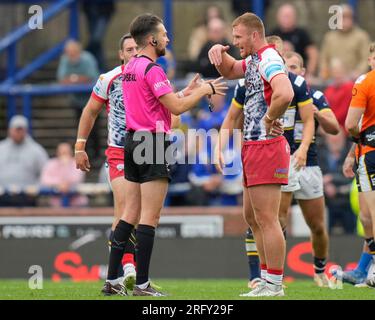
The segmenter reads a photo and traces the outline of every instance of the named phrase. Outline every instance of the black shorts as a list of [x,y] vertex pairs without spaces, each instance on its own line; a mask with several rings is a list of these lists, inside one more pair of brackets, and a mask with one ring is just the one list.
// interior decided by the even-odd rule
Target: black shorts
[[359,159],[359,163],[356,163],[355,170],[357,186],[359,192],[366,192],[375,191],[375,151],[371,151],[363,155]]
[[168,154],[170,143],[168,136],[162,133],[138,132],[126,132],[124,148],[125,146],[125,178],[129,181],[138,183],[142,183],[165,178],[170,182],[171,181],[170,170],[167,160],[170,159]]

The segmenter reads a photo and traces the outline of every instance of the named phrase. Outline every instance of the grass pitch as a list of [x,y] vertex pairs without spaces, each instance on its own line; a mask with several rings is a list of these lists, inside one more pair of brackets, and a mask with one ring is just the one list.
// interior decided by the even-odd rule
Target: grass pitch
[[[211,280],[183,279],[175,280],[158,279],[154,282],[162,287],[163,291],[170,295],[164,298],[116,297],[105,297],[100,294],[103,282],[76,282],[64,281],[60,282],[44,281],[42,290],[33,290],[29,289],[28,280],[0,280],[0,300],[124,300],[141,299],[174,300],[246,300],[255,298],[239,298],[240,293],[248,292],[245,280],[233,280],[225,279]],[[277,298],[262,298],[266,299],[289,300],[375,300],[375,290],[368,288],[356,288],[350,285],[344,284],[343,289],[338,289],[320,288],[316,287],[312,280],[289,282],[285,290],[286,296]]]

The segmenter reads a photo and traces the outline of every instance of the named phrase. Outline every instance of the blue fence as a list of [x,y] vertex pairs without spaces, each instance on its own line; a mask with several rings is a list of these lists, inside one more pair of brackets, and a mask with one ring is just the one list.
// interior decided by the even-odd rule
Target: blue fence
[[[91,86],[87,85],[68,86],[56,85],[18,85],[19,82],[25,79],[31,74],[52,60],[57,58],[62,52],[66,41],[71,38],[78,39],[79,31],[79,25],[78,21],[79,15],[78,0],[45,0],[38,3],[45,2],[51,3],[44,13],[43,22],[47,22],[65,10],[70,10],[69,21],[69,28],[66,39],[57,44],[46,52],[42,54],[23,68],[17,71],[17,42],[28,34],[34,31],[29,28],[27,23],[12,32],[0,40],[0,54],[6,51],[7,55],[7,77],[0,85],[0,95],[7,97],[7,116],[9,120],[17,112],[16,107],[16,97],[22,98],[22,113],[30,119],[31,115],[31,104],[32,96],[84,92],[90,92]],[[164,21],[170,38],[170,49],[173,49],[173,3],[179,0],[161,0],[163,4]],[[252,2],[255,13],[261,17],[264,17],[264,0],[247,0]],[[15,2],[22,3],[35,3],[35,0],[2,0],[2,3],[14,4]],[[355,10],[358,4],[358,0],[348,0],[348,2]]]

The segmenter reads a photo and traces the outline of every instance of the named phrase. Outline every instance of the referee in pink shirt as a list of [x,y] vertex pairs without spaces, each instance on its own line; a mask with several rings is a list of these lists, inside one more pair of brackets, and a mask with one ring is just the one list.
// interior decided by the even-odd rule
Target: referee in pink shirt
[[224,95],[228,85],[219,78],[213,81],[202,82],[188,94],[181,92],[175,94],[167,77],[163,70],[155,61],[159,57],[164,55],[169,41],[165,27],[161,19],[153,14],[143,14],[134,19],[130,27],[130,32],[138,46],[138,55],[130,60],[124,70],[123,90],[124,102],[126,106],[126,115],[127,131],[125,139],[125,190],[127,198],[123,215],[115,229],[111,248],[107,280],[114,294],[124,295],[128,294],[118,278],[117,273],[126,244],[134,227],[138,224],[136,236],[138,250],[136,254],[137,268],[136,284],[133,291],[133,296],[165,296],[150,285],[149,270],[156,228],[159,222],[160,214],[166,195],[170,178],[166,152],[170,143],[167,139],[171,129],[171,118],[172,114],[177,116],[193,108],[203,96],[215,94]]

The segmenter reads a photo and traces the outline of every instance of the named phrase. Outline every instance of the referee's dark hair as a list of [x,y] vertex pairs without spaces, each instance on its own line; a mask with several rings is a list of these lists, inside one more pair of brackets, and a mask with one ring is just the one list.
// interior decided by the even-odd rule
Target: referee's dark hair
[[121,50],[123,50],[123,45],[125,41],[125,40],[133,38],[130,33],[127,33],[121,37],[119,43],[119,50],[123,51]]
[[157,32],[157,26],[163,23],[162,19],[155,15],[148,13],[147,14],[143,14],[136,17],[132,22],[130,26],[130,34],[134,39],[138,46],[142,46],[146,45],[146,38],[151,34]]

